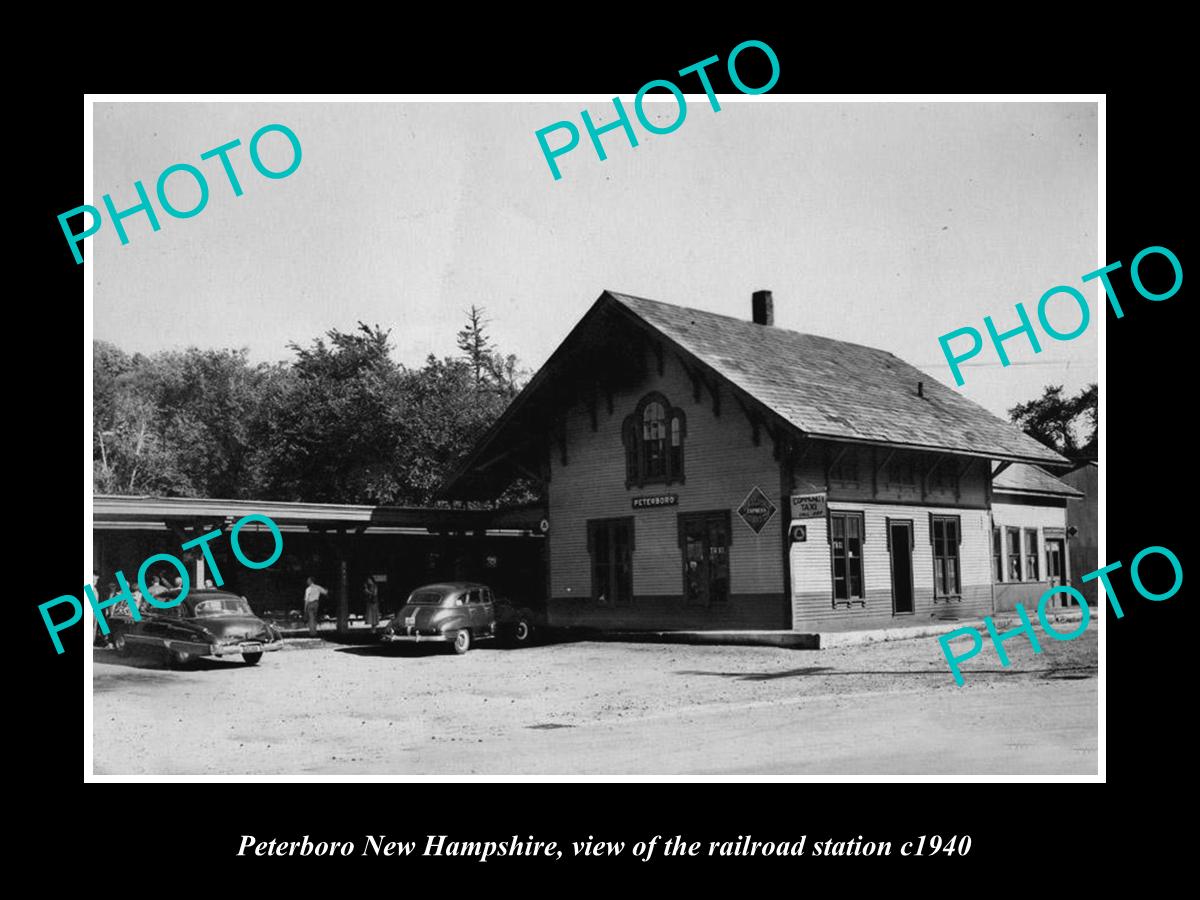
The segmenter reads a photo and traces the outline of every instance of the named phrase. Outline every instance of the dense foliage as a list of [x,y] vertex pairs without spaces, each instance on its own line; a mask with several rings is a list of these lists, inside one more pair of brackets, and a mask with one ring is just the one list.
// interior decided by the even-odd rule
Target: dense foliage
[[1042,397],[1012,407],[1009,411],[1010,420],[1027,433],[1045,445],[1072,459],[1096,459],[1098,451],[1098,393],[1096,384],[1091,384],[1074,396],[1063,396],[1063,386],[1046,386]]
[[[296,357],[289,363],[250,364],[244,351],[203,349],[131,355],[106,342],[94,343],[93,446],[95,492],[100,493],[379,504],[428,504],[443,477],[493,422],[519,390],[521,378],[515,358],[494,352],[484,331],[483,311],[471,308],[462,358],[428,358],[421,368],[408,368],[392,360],[389,332],[361,323],[354,332],[330,331],[307,346],[289,344]],[[505,500],[529,499],[518,484]]]

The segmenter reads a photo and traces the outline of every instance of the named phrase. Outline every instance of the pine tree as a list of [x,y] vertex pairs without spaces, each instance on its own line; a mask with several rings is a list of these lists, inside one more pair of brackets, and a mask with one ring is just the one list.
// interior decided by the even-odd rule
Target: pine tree
[[482,388],[484,376],[489,370],[491,359],[491,348],[490,341],[485,331],[486,321],[483,317],[484,308],[473,305],[466,314],[468,319],[466,326],[458,332],[457,345],[472,366],[477,391]]

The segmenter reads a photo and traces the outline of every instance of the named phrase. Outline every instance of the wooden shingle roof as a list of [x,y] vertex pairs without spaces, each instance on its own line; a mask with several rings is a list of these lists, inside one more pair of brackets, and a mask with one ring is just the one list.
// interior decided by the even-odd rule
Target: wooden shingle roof
[[623,294],[607,290],[607,296],[810,437],[904,445],[1020,461],[1062,464],[1067,460],[1003,420],[887,351]]
[[782,431],[793,430],[802,437],[938,451],[1019,463],[1068,464],[1065,458],[887,351],[605,290],[500,417],[461,460],[439,489],[441,498],[496,496],[518,473],[528,477],[541,463],[546,443],[535,436],[545,431],[562,405],[578,402],[602,365],[618,369],[631,363],[623,349],[635,345],[639,336],[674,348],[690,369],[709,380],[724,381],[747,410]]
[[1070,497],[1084,497],[1083,493],[1037,466],[1017,463],[1005,469],[993,478],[993,492],[1006,492],[1022,494],[1040,494]]

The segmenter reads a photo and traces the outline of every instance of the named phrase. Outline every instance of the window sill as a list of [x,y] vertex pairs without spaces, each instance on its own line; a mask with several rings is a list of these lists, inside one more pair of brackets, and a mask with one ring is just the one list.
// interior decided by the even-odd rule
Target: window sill
[[649,487],[669,487],[675,485],[681,485],[686,483],[684,478],[676,478],[669,481],[659,480],[646,480],[641,482],[631,481],[626,481],[626,490],[643,489]]

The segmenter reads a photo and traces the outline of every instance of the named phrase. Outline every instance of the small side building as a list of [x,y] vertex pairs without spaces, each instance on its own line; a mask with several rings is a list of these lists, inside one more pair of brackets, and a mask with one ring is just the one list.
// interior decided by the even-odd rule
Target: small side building
[[[1052,587],[1069,583],[1075,587],[1076,581],[1069,578],[1071,571],[1071,550],[1068,531],[1068,503],[1083,497],[1082,493],[1037,466],[1026,464],[1015,464],[997,471],[992,480],[992,569],[996,611],[1011,611],[1019,601],[1031,613],[1043,594]],[[1057,594],[1048,606],[1062,607],[1073,604],[1068,594]]]

